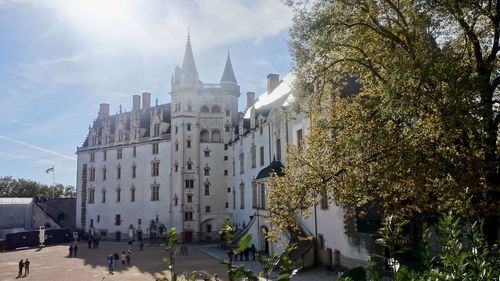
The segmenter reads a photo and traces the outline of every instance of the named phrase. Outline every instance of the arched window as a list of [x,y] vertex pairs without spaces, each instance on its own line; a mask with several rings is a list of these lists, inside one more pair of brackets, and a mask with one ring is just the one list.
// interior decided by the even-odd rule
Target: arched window
[[219,130],[215,129],[213,130],[212,131],[212,143],[220,143],[222,141],[221,136],[221,134]]
[[200,140],[201,142],[205,142],[205,143],[209,142],[209,134],[208,130],[204,129],[203,129],[200,134]]
[[218,105],[214,105],[212,108],[212,113],[220,113],[221,111],[220,107]]
[[201,112],[204,113],[208,113],[209,111],[209,107],[205,105],[204,104],[201,108]]

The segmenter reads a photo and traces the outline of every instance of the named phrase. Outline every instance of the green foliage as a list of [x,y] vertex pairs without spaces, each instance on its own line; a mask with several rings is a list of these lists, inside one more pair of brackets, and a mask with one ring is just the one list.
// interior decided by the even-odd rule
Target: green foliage
[[464,280],[468,281],[479,280],[494,280],[500,276],[500,252],[497,245],[489,246],[486,242],[477,220],[466,220],[450,213],[443,216],[440,222],[438,235],[441,247],[438,255],[428,263],[430,267],[422,273],[421,280]]
[[171,227],[167,235],[165,243],[161,244],[162,249],[166,252],[166,256],[162,257],[162,261],[168,265],[169,269],[171,272],[171,277],[172,281],[176,281],[177,279],[177,275],[175,272],[174,264],[175,258],[175,256],[178,250],[177,239],[177,232],[175,227]]
[[252,234],[248,233],[242,237],[238,243],[238,248],[237,246],[236,252],[240,253],[244,251],[246,249],[250,247],[252,240]]
[[10,176],[0,177],[0,197],[35,197],[39,196],[51,198],[54,196],[56,198],[70,198],[76,196],[76,192],[74,187],[69,185],[65,186],[61,184],[56,184],[54,187],[42,184],[34,181],[23,179],[15,179]]
[[[498,58],[500,30],[500,3],[483,0],[475,1],[439,1],[411,0],[391,1],[312,0],[308,1],[289,1],[295,12],[290,44],[296,67],[297,80],[295,84],[296,107],[308,113],[311,120],[311,132],[302,148],[292,147],[288,149],[285,176],[272,178],[270,182],[270,206],[275,224],[282,227],[295,225],[294,215],[320,202],[318,194],[327,189],[330,199],[343,206],[355,208],[382,198],[384,215],[397,214],[402,217],[450,208],[459,213],[464,213],[467,199],[466,188],[473,197],[473,207],[482,217],[499,215],[500,169],[498,138],[500,117],[498,109],[500,76]],[[357,80],[362,85],[359,94],[353,81]]]

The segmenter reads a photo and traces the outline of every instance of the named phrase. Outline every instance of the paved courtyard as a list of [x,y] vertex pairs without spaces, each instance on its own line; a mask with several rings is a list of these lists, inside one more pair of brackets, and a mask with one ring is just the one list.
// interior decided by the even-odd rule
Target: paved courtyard
[[[108,275],[107,258],[108,254],[120,253],[128,248],[127,242],[101,242],[98,249],[88,249],[86,243],[78,243],[78,257],[68,258],[68,251],[69,244],[50,246],[40,249],[26,249],[4,252],[0,252],[0,280],[16,280],[18,270],[18,264],[19,260],[27,258],[31,261],[30,274],[26,277],[17,279],[18,280],[67,280],[155,280],[164,276],[170,278],[170,274],[166,266],[161,260],[165,253],[159,245],[145,246],[142,252],[136,243],[132,247],[133,253],[130,267],[118,265],[113,275]],[[189,246],[189,256],[175,256],[175,268],[178,273],[201,270],[224,277],[226,273],[225,267],[215,258],[195,247]],[[226,280],[222,278],[218,280]]]
[[[68,258],[68,244],[52,246],[39,249],[31,248],[5,252],[0,252],[0,280],[38,280],[42,281],[75,280],[155,280],[162,277],[170,277],[170,273],[165,264],[161,262],[161,257],[166,255],[159,245],[144,246],[144,251],[140,251],[136,243],[132,246],[133,254],[130,267],[118,264],[113,275],[108,274],[106,257],[110,254],[120,253],[129,247],[125,242],[101,242],[98,249],[88,249],[86,243],[78,243],[78,257]],[[225,265],[221,264],[220,259],[225,258],[225,251],[220,249],[214,244],[195,244],[189,246],[189,256],[176,255],[175,260],[175,270],[179,273],[196,271],[202,271],[212,276],[217,273],[220,280],[227,280],[227,274]],[[313,269],[301,273],[292,279],[296,281],[317,281],[336,280],[335,276],[321,269]],[[26,258],[31,261],[30,275],[17,279],[18,261]],[[261,271],[260,263],[254,261],[244,262],[247,268],[257,272]]]

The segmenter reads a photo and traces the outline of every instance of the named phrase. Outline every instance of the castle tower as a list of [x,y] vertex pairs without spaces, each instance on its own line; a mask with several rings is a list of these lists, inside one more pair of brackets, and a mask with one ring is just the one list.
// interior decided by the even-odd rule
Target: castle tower
[[203,240],[216,239],[220,224],[226,213],[228,164],[228,152],[225,148],[225,144],[231,139],[231,128],[235,126],[237,118],[237,100],[240,94],[229,57],[228,58],[220,84],[204,84],[199,79],[193,54],[190,37],[188,36],[182,67],[176,67],[172,80],[171,99],[172,116],[171,161],[171,196],[170,211],[172,226],[176,227],[181,239],[187,242]]

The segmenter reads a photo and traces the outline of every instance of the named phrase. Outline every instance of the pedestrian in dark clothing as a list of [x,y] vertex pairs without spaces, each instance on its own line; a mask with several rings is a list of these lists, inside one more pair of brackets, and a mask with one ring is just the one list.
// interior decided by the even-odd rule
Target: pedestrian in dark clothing
[[113,274],[113,256],[110,254],[107,258],[108,262],[108,266],[109,274]]
[[77,256],[78,248],[76,244],[73,248],[74,256],[76,257]]
[[256,249],[254,244],[252,244],[250,248],[250,249],[252,256],[253,260],[255,260],[255,257]]
[[29,274],[30,262],[27,258],[24,263],[25,275],[26,276]]
[[73,247],[71,244],[69,247],[69,257],[72,257],[73,255]]
[[246,249],[245,247],[244,253],[245,261],[248,261],[249,259],[249,253],[250,249],[248,246]]
[[97,246],[97,239],[93,239],[93,241],[92,239],[93,245],[94,250]]
[[21,277],[22,275],[24,265],[24,261],[21,259],[19,262],[19,266],[18,277]]
[[114,262],[114,267],[116,267],[117,263],[120,258],[119,254],[115,252],[113,256]]
[[88,248],[91,249],[92,244],[92,240],[90,237],[88,240]]
[[244,252],[242,250],[239,254],[240,261],[243,261],[244,256]]

